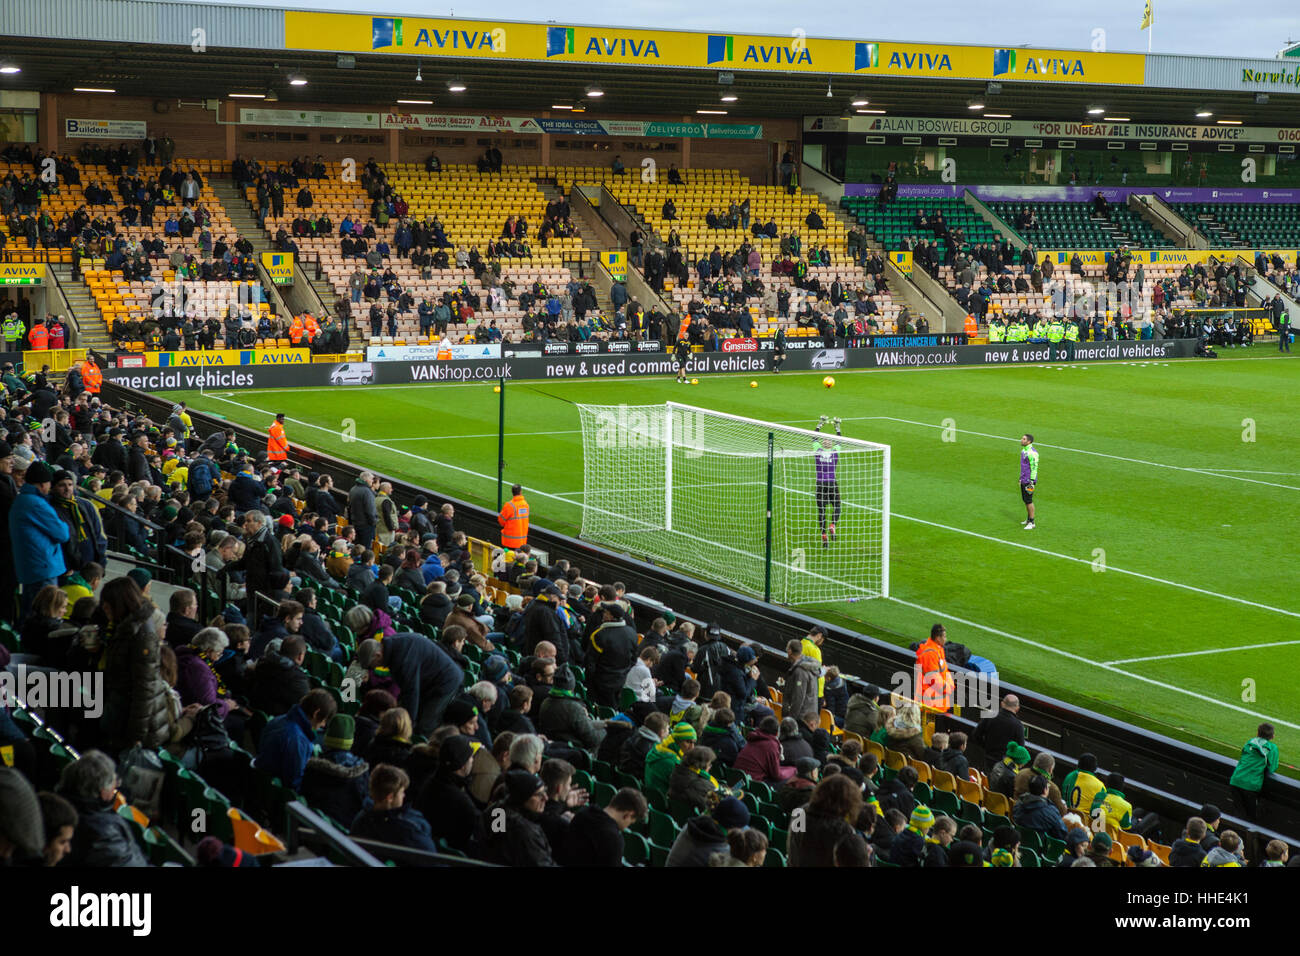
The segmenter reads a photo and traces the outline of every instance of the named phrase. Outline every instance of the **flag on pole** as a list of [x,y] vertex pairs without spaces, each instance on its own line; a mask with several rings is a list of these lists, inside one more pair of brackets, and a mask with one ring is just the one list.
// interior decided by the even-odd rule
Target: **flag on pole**
[[1143,17],[1140,28],[1140,30],[1145,30],[1151,27],[1153,21],[1152,0],[1146,0]]

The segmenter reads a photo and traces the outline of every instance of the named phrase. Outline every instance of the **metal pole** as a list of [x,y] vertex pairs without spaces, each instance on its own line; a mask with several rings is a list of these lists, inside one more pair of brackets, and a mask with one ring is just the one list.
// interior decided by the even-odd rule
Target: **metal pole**
[[764,602],[771,603],[772,535],[773,499],[774,447],[774,432],[769,431],[768,440],[767,473],[767,493],[765,547],[765,569]]
[[503,373],[499,380],[498,392],[499,396],[498,450],[497,477],[497,511],[500,512],[503,506],[503,475],[505,463],[504,458],[505,399],[505,377]]

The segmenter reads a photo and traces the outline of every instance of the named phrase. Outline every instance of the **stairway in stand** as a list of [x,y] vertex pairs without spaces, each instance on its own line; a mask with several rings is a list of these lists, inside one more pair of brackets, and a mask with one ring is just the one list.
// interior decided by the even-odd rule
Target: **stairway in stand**
[[[260,225],[251,204],[242,191],[229,178],[223,177],[210,182],[237,232],[250,240],[257,254],[276,251],[272,239]],[[299,279],[305,278],[315,290],[330,313],[334,312],[337,296],[326,278],[315,279],[316,265],[315,261],[305,262],[300,260],[296,272]]]
[[73,278],[71,264],[52,264],[48,267],[53,271],[66,298],[80,332],[75,344],[77,348],[88,347],[102,353],[110,353],[115,350],[107,325],[84,280]]

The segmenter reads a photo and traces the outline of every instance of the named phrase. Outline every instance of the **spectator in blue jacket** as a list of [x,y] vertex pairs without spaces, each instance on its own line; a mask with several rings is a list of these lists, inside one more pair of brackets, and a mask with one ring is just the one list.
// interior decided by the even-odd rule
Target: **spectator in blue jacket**
[[267,487],[253,473],[253,467],[251,463],[246,463],[232,481],[228,491],[228,500],[235,508],[238,515],[250,510],[262,510],[262,500],[267,493]]
[[308,693],[286,713],[271,720],[262,732],[256,766],[278,776],[283,783],[296,791],[301,787],[304,771],[314,751],[316,731],[326,726],[337,712],[337,706],[332,696],[321,687]]
[[369,639],[362,641],[357,650],[357,661],[367,672],[383,665],[388,668],[393,681],[401,691],[401,704],[412,716],[417,734],[427,737],[440,725],[447,706],[458,694],[463,685],[464,672],[437,644],[425,636],[412,633],[397,633],[380,641]]
[[1047,799],[1048,779],[1035,773],[1029,780],[1028,789],[1013,806],[1011,815],[1014,823],[1020,828],[1036,830],[1063,841],[1066,839],[1067,833],[1060,814],[1054,805]]
[[69,528],[47,500],[54,474],[46,463],[36,461],[27,469],[25,481],[10,509],[9,522],[13,564],[18,582],[22,586],[20,619],[24,619],[29,613],[36,594],[46,585],[57,585],[57,579],[67,570],[61,546],[69,540]]
[[220,472],[213,458],[213,453],[211,449],[203,449],[200,455],[192,461],[189,467],[189,489],[194,499],[203,499],[212,493],[214,486],[220,482]]
[[419,811],[405,805],[405,794],[410,785],[410,777],[402,769],[386,764],[378,764],[371,773],[369,786],[370,794],[366,807],[352,822],[350,830],[352,836],[437,853],[437,847],[432,838],[429,823]]

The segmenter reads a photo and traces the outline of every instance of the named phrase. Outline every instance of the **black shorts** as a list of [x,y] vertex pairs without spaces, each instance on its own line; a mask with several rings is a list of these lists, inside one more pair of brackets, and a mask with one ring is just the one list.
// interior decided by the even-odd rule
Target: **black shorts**
[[688,361],[688,356],[677,355],[675,358],[676,367],[678,371],[684,370]]
[[837,482],[817,482],[816,487],[816,502],[819,509],[830,506],[838,505],[840,502],[840,492]]
[[1020,487],[1022,496],[1022,501],[1027,504],[1031,504],[1033,501],[1033,497],[1035,485],[1031,484],[1021,483]]

